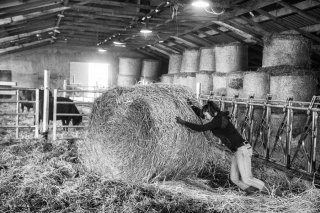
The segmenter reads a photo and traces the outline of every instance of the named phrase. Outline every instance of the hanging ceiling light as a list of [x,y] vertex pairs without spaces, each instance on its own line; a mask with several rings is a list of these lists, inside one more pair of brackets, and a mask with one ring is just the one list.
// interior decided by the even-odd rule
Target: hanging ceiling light
[[144,27],[140,30],[140,33],[147,34],[148,34],[152,33],[152,30],[148,28],[148,20],[147,20]]
[[125,43],[123,42],[117,41],[113,41],[113,44],[118,45],[125,45]]
[[192,2],[192,6],[196,7],[203,8],[209,7],[210,4],[208,4],[210,3],[204,0],[196,0]]
[[102,53],[107,51],[107,50],[102,48],[98,48],[98,51]]

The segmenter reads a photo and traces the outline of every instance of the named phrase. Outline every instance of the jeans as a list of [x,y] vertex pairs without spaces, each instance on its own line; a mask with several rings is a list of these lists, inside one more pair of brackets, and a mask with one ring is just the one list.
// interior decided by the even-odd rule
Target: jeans
[[250,186],[252,186],[261,190],[264,188],[264,182],[258,179],[253,177],[251,169],[252,148],[250,144],[245,144],[237,149],[237,150],[232,158],[231,168],[230,173],[230,177],[231,181],[243,190],[244,190]]

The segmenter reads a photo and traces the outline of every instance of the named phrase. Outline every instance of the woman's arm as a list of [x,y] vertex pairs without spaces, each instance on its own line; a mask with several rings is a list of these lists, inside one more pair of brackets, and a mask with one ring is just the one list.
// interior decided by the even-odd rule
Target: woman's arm
[[201,132],[210,130],[214,130],[221,127],[221,119],[215,118],[210,122],[206,124],[196,124],[185,121],[178,117],[176,119],[178,124],[179,123],[182,124],[191,129],[196,131]]

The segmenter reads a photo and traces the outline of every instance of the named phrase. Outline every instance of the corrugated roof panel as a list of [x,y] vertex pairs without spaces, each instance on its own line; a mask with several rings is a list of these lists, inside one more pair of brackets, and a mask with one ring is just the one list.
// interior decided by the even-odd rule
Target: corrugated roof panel
[[270,20],[271,21],[265,21],[267,22],[260,23],[265,30],[271,32],[280,32],[286,30],[286,29],[282,27]]
[[295,28],[299,28],[304,27],[310,25],[312,25],[316,24],[316,23],[304,17],[297,14],[293,14],[295,15],[291,15],[280,19],[282,20],[286,23],[290,23],[290,27],[291,26]]

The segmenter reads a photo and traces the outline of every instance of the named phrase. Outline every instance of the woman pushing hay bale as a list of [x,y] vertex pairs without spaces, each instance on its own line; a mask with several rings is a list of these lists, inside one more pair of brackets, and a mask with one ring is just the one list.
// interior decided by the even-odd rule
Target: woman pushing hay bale
[[106,176],[112,179],[118,179],[131,182],[144,182],[156,179],[176,179],[196,175],[203,166],[212,156],[209,145],[203,133],[191,133],[189,129],[176,124],[175,117],[179,116],[191,122],[200,123],[201,121],[187,104],[187,99],[195,100],[191,92],[184,87],[164,84],[154,85],[137,86],[126,88],[116,88],[108,91],[95,101],[91,115],[88,136],[84,142],[81,151],[82,160],[88,169]]

